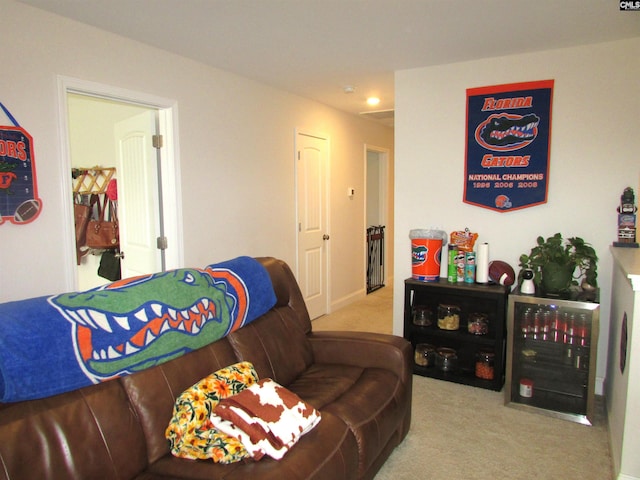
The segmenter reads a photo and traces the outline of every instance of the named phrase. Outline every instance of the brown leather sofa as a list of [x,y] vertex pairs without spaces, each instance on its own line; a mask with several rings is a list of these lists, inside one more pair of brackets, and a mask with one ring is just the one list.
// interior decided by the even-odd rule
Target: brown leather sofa
[[[271,258],[260,258],[272,280],[277,299],[275,306],[261,317],[226,337],[196,351],[139,373],[47,398],[0,405],[0,479],[17,480],[68,479],[226,479],[315,479],[322,480],[371,479],[409,430],[411,417],[412,363],[410,344],[400,337],[368,333],[314,332],[298,286],[290,269],[284,262]],[[248,460],[226,465],[207,461],[179,459],[171,455],[164,433],[170,419],[175,399],[180,393],[210,373],[241,360],[252,361],[260,378],[269,377],[292,391],[321,411],[322,420],[279,461],[266,457],[259,461]]]

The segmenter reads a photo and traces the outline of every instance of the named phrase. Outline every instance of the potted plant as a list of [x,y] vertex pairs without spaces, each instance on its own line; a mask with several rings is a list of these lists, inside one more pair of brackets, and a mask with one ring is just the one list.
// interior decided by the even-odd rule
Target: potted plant
[[541,235],[537,239],[537,244],[533,247],[528,255],[524,254],[520,256],[520,280],[525,269],[531,269],[534,275],[533,280],[537,288],[541,288],[545,293],[559,293],[568,291],[572,285],[580,285],[583,290],[594,290],[597,286],[597,256],[594,248],[579,237],[572,237],[565,240],[559,232],[545,240]]

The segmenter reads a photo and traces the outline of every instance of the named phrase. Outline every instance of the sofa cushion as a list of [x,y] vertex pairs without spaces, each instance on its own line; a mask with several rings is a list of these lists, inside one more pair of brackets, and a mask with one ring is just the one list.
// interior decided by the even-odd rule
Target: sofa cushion
[[252,365],[248,362],[240,362],[212,373],[183,392],[176,400],[172,418],[165,433],[172,454],[178,457],[192,459],[209,459],[222,463],[231,463],[249,457],[249,454],[238,439],[229,436],[214,428],[210,420],[211,414],[220,401],[240,393],[248,387],[256,383],[258,378]]
[[134,478],[146,468],[147,462],[143,433],[134,413],[129,406],[126,395],[117,379],[63,394],[43,399],[8,404],[0,406],[0,478],[17,479],[71,479],[98,478],[106,480]]
[[323,413],[321,422],[311,431],[300,439],[298,443],[280,461],[265,457],[259,461],[247,460],[230,464],[223,464],[200,460],[190,461],[167,455],[150,465],[149,472],[164,475],[170,478],[178,478],[190,480],[308,480],[352,480],[358,478],[358,448],[355,438],[349,428],[335,415]]
[[307,401],[321,410],[323,415],[330,412],[341,418],[354,433],[360,450],[360,475],[366,472],[402,423],[406,410],[401,408],[403,387],[399,378],[387,369],[365,368],[335,364],[316,364],[292,383],[289,388]]

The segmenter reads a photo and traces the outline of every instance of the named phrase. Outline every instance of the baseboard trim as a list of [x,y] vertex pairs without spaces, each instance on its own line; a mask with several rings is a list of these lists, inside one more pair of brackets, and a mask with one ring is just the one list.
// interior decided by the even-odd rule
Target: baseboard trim
[[330,313],[332,313],[339,309],[347,306],[354,302],[362,299],[366,297],[366,289],[363,288],[359,290],[341,298],[336,301],[331,303],[330,308]]

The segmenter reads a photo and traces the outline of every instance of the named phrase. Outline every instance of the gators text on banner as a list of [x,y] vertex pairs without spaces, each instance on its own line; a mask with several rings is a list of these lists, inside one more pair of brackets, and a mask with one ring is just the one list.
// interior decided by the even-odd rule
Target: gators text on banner
[[501,212],[520,209],[546,203],[547,197],[549,174],[552,99],[554,80],[538,81],[467,89],[466,152],[464,202]]

